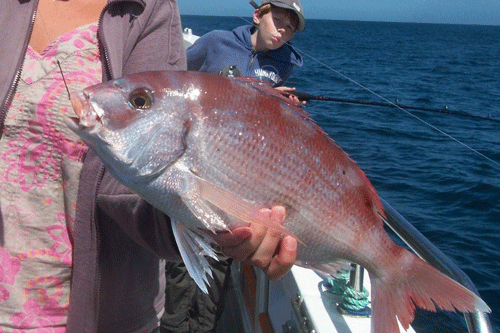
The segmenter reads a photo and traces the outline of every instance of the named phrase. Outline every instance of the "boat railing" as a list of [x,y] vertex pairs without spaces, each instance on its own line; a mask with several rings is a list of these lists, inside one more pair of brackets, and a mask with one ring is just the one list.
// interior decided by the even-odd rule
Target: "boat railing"
[[[451,260],[423,235],[409,222],[385,201],[382,200],[385,210],[387,218],[386,225],[391,228],[398,237],[421,258],[445,274],[473,292],[479,295],[478,291],[468,276]],[[487,313],[481,313],[465,313],[464,315],[469,333],[493,333],[492,327]]]

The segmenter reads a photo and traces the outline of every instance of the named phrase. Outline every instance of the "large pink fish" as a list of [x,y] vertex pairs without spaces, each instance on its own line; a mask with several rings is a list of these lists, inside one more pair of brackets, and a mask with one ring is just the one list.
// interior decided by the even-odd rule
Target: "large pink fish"
[[178,72],[146,72],[87,88],[72,99],[77,118],[68,119],[68,125],[99,155],[103,162],[116,177],[164,212],[173,218],[176,238],[189,271],[203,291],[208,266],[200,252],[210,253],[211,249],[201,229],[224,230],[255,219],[260,208],[281,205],[286,206],[286,216],[282,232],[296,237],[299,241],[297,264],[324,272],[334,274],[349,262],[356,262],[368,270],[372,283],[372,333],[399,333],[396,316],[406,329],[414,317],[415,306],[435,311],[435,305],[444,310],[475,311],[491,311],[480,298],[392,241],[383,228],[384,210],[377,193],[364,174],[344,151],[300,110],[275,93],[273,89],[244,79],[232,79],[204,73]]

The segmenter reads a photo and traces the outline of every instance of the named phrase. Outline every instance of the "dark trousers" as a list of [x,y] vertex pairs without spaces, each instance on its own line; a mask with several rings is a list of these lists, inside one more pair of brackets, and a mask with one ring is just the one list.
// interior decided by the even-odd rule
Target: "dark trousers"
[[190,276],[183,262],[166,262],[166,297],[165,312],[161,320],[160,333],[205,333],[214,331],[218,320],[222,312],[224,295],[229,279],[230,266],[233,259],[222,257],[220,261],[216,261],[208,257],[213,273],[213,279],[209,278],[210,284],[208,295],[200,290],[194,281]]

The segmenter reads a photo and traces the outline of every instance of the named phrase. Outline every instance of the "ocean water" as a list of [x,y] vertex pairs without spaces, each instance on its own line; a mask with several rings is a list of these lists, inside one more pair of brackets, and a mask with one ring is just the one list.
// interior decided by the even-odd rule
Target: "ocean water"
[[[392,108],[345,104],[323,101],[309,101],[305,108],[311,116],[363,169],[381,196],[387,201],[462,269],[472,280],[483,298],[493,310],[490,318],[495,332],[500,332],[500,123],[433,112],[407,112]],[[380,102],[398,100],[400,104],[431,108],[445,108],[500,119],[500,26],[484,26],[308,20],[306,32],[297,34],[293,44],[304,56],[304,65],[294,71],[287,84],[312,95]],[[447,313],[433,314],[418,310],[414,325],[419,333],[449,332],[458,333],[467,332],[461,316]],[[182,16],[183,26],[192,28],[194,34],[201,35],[214,29],[230,30],[251,20],[234,17]]]

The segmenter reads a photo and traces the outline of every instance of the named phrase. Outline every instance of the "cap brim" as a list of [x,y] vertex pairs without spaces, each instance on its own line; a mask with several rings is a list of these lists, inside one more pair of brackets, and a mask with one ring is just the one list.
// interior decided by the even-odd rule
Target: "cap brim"
[[[290,10],[294,12],[297,16],[299,21],[298,24],[297,31],[301,32],[304,31],[306,25],[305,20],[305,18],[302,13],[298,11],[293,7],[289,6],[289,5],[278,2],[272,2],[271,4],[277,7]],[[266,4],[268,4],[271,2],[263,2],[260,7]]]

